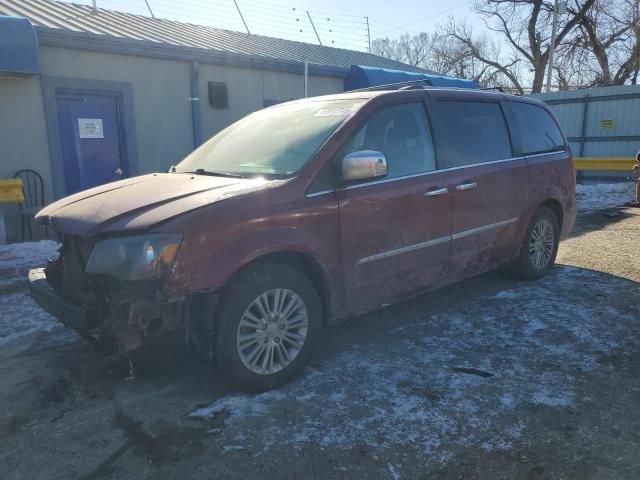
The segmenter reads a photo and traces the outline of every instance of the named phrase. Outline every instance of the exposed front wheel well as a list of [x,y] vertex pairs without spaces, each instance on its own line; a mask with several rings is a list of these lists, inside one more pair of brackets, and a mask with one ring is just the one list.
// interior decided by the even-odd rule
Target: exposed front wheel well
[[553,199],[549,199],[541,204],[540,207],[544,207],[548,208],[553,212],[556,217],[560,231],[562,231],[563,219],[563,209],[559,201]]
[[235,272],[223,287],[214,293],[195,293],[190,296],[186,307],[187,335],[189,341],[203,357],[209,359],[213,359],[213,341],[219,326],[218,317],[221,307],[224,303],[230,288],[233,288],[234,281],[239,280],[244,274],[267,264],[272,265],[281,265],[293,268],[307,277],[315,288],[321,300],[322,316],[325,327],[329,305],[329,285],[325,273],[320,265],[313,259],[307,255],[297,252],[274,252],[256,258],[243,266]]
[[322,301],[323,315],[326,321],[329,304],[329,289],[328,280],[322,267],[312,258],[304,253],[288,251],[270,253],[256,258],[251,261],[239,269],[231,278],[223,290],[229,286],[241,273],[264,264],[286,265],[299,271],[308,277],[317,291]]

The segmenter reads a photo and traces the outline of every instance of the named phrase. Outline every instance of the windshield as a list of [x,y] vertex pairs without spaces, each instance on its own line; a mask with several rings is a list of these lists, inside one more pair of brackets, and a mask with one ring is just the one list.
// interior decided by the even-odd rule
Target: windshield
[[222,174],[247,176],[258,175],[281,177],[291,176],[300,170],[312,156],[345,119],[363,104],[362,100],[330,100],[325,101],[297,102],[284,104],[262,110],[247,116],[223,130],[192,153],[174,168],[176,172],[218,173]]

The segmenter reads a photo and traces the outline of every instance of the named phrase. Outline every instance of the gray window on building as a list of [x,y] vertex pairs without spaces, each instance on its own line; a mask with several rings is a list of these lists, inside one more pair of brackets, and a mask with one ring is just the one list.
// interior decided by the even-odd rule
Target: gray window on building
[[523,154],[534,154],[565,150],[565,143],[561,132],[556,123],[548,112],[544,109],[536,105],[519,102],[510,102],[511,109],[515,118],[520,134],[522,144]]
[[440,126],[443,133],[441,148],[444,154],[444,167],[450,168],[489,162],[505,159],[512,157],[512,151],[510,139],[505,119],[500,104],[493,102],[443,101],[438,103],[437,121],[442,122]]

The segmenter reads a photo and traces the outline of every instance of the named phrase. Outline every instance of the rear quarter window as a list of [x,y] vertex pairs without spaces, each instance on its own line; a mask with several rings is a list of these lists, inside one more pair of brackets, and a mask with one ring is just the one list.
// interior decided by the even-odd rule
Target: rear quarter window
[[512,154],[511,142],[505,119],[500,104],[493,102],[454,101],[445,100],[438,103],[438,113],[436,121],[440,122],[439,129],[442,134],[441,148],[444,155],[444,168],[450,168],[484,163],[511,158]]
[[552,152],[557,151],[564,151],[566,148],[563,136],[555,121],[545,109],[539,106],[531,104],[518,102],[510,102],[510,106],[520,134],[522,144],[523,154],[527,155]]

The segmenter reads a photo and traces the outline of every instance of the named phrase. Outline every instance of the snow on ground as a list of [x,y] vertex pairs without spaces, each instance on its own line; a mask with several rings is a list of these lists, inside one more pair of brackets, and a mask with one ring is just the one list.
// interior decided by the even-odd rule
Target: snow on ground
[[29,268],[40,267],[45,265],[48,258],[55,254],[58,247],[58,243],[51,241],[42,241],[38,242],[28,242],[5,245],[0,245],[0,346],[13,340],[42,331],[51,331],[59,325],[57,321],[35,304],[28,294],[27,275]]
[[620,183],[608,183],[580,184],[576,185],[576,195],[578,211],[587,211],[617,207],[633,200],[635,193],[635,185],[630,182],[622,182]]
[[[225,443],[244,446],[247,450],[257,452],[281,448],[299,449],[310,441],[326,447],[346,449],[366,444],[376,453],[388,448],[414,448],[433,459],[444,461],[471,445],[490,451],[509,449],[514,441],[523,439],[527,428],[521,408],[569,408],[578,400],[582,401],[580,382],[588,371],[596,370],[598,358],[617,349],[640,312],[615,308],[609,299],[628,288],[630,282],[596,272],[568,267],[558,267],[551,276],[540,281],[504,291],[497,295],[453,305],[440,315],[421,315],[419,306],[393,321],[402,325],[323,359],[321,365],[306,370],[301,378],[277,390],[257,395],[232,395],[223,397],[191,414],[195,418],[224,420],[225,426],[215,432]],[[302,415],[290,416],[289,411],[306,412]]]

